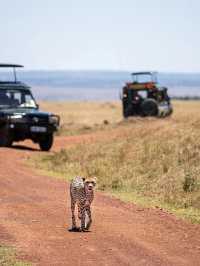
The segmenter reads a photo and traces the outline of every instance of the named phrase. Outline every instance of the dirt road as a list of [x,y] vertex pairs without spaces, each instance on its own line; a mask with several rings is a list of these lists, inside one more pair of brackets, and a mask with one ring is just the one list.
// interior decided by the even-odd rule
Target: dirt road
[[[177,218],[173,215],[158,209],[146,209],[130,204],[123,203],[97,192],[93,206],[93,225],[90,233],[71,233],[67,230],[71,223],[69,202],[68,185],[64,182],[45,176],[40,175],[33,169],[25,165],[24,158],[40,152],[23,149],[8,149],[0,148],[0,243],[16,246],[20,258],[30,261],[35,265],[46,265],[50,266],[65,265],[75,266],[82,265],[149,265],[183,265],[188,266],[200,265],[200,226],[190,224]],[[76,137],[66,138],[59,138],[55,141],[55,150],[72,142],[80,142]]]

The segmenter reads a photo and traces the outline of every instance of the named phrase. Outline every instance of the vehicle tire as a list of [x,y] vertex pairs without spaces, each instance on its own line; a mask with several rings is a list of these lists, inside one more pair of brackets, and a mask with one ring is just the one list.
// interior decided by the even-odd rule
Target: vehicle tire
[[169,111],[168,115],[171,115],[173,113],[173,109],[171,105],[169,107]]
[[123,107],[123,114],[124,118],[127,118],[132,115],[133,112],[132,107],[131,105],[126,105],[124,106]]
[[44,151],[49,151],[51,149],[53,142],[53,134],[49,134],[45,136],[40,140],[39,141],[39,145],[41,150]]
[[0,147],[11,147],[12,145],[12,137],[7,126],[1,126],[0,129]]
[[142,114],[145,116],[157,116],[158,114],[158,105],[156,101],[156,100],[149,98],[150,99],[146,99],[142,102],[141,106]]

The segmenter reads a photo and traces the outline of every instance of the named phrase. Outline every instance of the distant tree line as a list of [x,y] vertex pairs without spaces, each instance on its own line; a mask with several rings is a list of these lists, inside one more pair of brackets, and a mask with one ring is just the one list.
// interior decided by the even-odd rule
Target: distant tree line
[[196,101],[200,100],[200,96],[172,96],[171,99],[174,100],[185,100],[183,101],[196,100]]

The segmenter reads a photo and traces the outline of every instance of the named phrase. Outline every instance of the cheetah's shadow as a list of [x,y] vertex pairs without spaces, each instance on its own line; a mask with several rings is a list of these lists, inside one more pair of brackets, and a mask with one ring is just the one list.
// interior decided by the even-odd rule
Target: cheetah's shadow
[[89,233],[92,231],[88,230],[81,230],[81,228],[77,227],[75,228],[69,228],[68,231],[74,233]]

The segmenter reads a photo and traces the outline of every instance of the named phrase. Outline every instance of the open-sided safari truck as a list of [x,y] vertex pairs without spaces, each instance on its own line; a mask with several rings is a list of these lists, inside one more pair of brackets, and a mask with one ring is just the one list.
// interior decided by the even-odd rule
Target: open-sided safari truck
[[154,116],[165,117],[171,114],[173,110],[167,91],[168,89],[165,87],[161,87],[157,82],[157,77],[156,72],[133,72],[132,75],[133,81],[127,84],[123,87],[122,100],[123,116],[126,118],[130,116]]
[[[46,151],[50,150],[53,143],[53,139],[54,133],[58,128],[60,119],[57,115],[51,113],[43,112],[39,110],[39,106],[36,102],[31,92],[30,87],[25,84],[21,82],[17,81],[16,73],[15,69],[23,67],[24,66],[13,64],[0,64],[0,146],[6,147],[11,146],[13,142],[20,141],[27,139],[30,139],[34,142],[39,144],[41,150]],[[13,78],[10,79],[10,71],[2,71],[9,68],[13,69]]]

